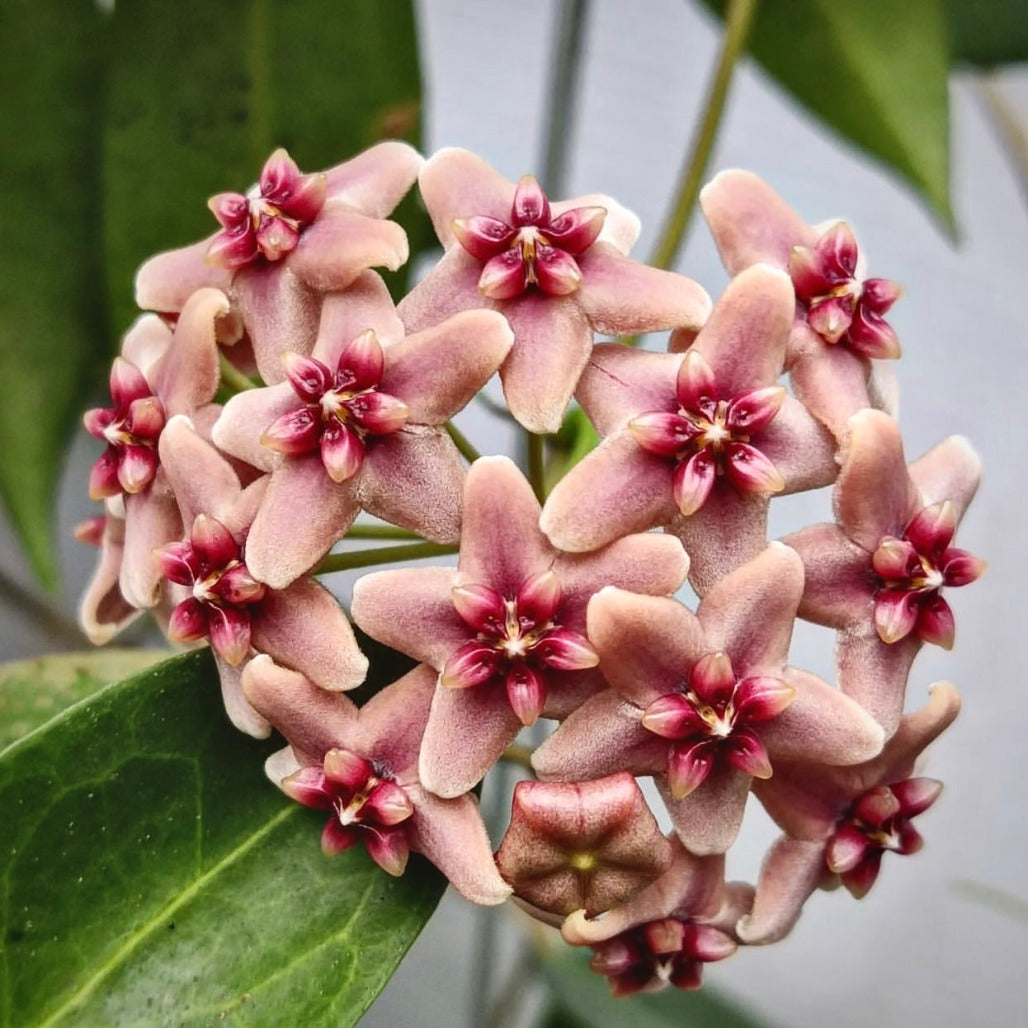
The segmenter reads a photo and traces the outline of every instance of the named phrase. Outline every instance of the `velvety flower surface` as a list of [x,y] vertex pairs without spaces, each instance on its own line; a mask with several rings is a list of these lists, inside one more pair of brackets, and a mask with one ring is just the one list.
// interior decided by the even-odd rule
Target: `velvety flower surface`
[[[87,430],[108,445],[90,474],[90,495],[106,501],[110,517],[120,520],[118,546],[102,549],[102,563],[86,594],[91,598],[106,593],[99,582],[108,580],[114,567],[110,560],[116,552],[120,558],[117,569],[121,597],[135,608],[150,608],[158,601],[161,575],[152,558],[152,550],[180,537],[182,524],[172,492],[160,467],[158,442],[167,420],[174,416],[207,417],[219,382],[215,323],[228,309],[228,299],[217,289],[201,289],[189,298],[172,331],[154,315],[141,317],[124,337],[121,355],[115,359],[109,378],[113,407],[89,410],[84,419]],[[94,632],[93,620],[86,606],[82,607],[84,631],[96,643],[106,631]]]
[[761,264],[743,271],[728,287],[686,355],[649,353],[614,345],[596,346],[575,394],[604,441],[559,482],[547,500],[541,524],[554,545],[576,552],[604,544],[627,532],[664,524],[680,538],[692,558],[691,580],[701,594],[726,573],[760,552],[765,545],[768,496],[828,484],[837,472],[832,437],[779,383],[795,301],[785,274]]
[[[248,544],[250,567],[257,578],[279,589],[312,567],[347,530],[361,509],[444,543],[458,540],[464,468],[454,443],[439,426],[465,405],[496,370],[511,346],[512,335],[502,316],[490,311],[469,311],[406,338],[385,285],[374,272],[364,272],[346,293],[328,295],[323,305],[318,338],[309,357],[287,350],[281,357],[287,379],[279,384],[238,394],[228,402],[212,433],[220,448],[271,473],[267,491],[250,532]],[[305,514],[299,523],[296,514],[299,505]]]
[[851,767],[825,768],[801,759],[781,762],[773,779],[756,784],[755,791],[768,812],[787,833],[772,848],[762,866],[752,911],[736,926],[740,938],[747,943],[773,942],[787,934],[798,918],[805,901],[817,887],[835,883],[839,874],[855,896],[865,895],[877,875],[884,852],[911,853],[920,848],[920,837],[908,822],[936,799],[942,786],[930,779],[912,778],[916,759],[956,718],[960,705],[959,695],[950,683],[933,685],[928,703],[922,709],[904,716],[878,757]]
[[948,439],[907,468],[898,425],[884,413],[867,410],[850,419],[848,442],[833,501],[838,524],[812,525],[784,539],[799,552],[807,572],[799,616],[841,630],[836,655],[840,688],[863,705],[890,733],[900,718],[910,665],[925,640],[948,648],[953,644],[954,620],[941,589],[973,582],[985,566],[980,560],[950,545],[957,523],[978,488],[980,460],[960,436]]
[[187,419],[178,416],[169,422],[160,441],[160,456],[185,523],[192,527],[189,540],[166,547],[159,556],[159,567],[171,583],[172,600],[178,603],[169,626],[171,637],[184,642],[210,636],[228,714],[238,728],[256,735],[267,734],[270,726],[253,711],[240,692],[239,675],[256,652],[269,654],[280,663],[305,674],[325,690],[346,690],[362,683],[368,662],[358,648],[346,616],[330,593],[310,578],[301,578],[279,591],[255,581],[247,565],[246,537],[267,485],[265,477],[243,489],[234,469],[214,447],[198,436]]
[[122,595],[119,581],[123,560],[125,528],[125,519],[107,513],[92,518],[75,527],[75,536],[79,541],[99,549],[99,558],[93,574],[81,599],[78,610],[79,622],[86,637],[96,645],[102,645],[109,641],[143,612],[131,604]]
[[791,335],[787,362],[795,391],[812,412],[842,438],[847,418],[862,408],[877,405],[870,358],[896,358],[901,353],[895,333],[883,317],[901,294],[898,285],[883,278],[864,279],[855,238],[846,223],[835,221],[819,229],[809,226],[765,182],[749,172],[730,170],[718,174],[701,192],[700,203],[726,268],[734,275],[757,262],[766,262],[790,273],[798,301],[796,321]]
[[679,542],[668,536],[630,535],[595,553],[574,555],[557,552],[538,528],[540,507],[528,483],[508,458],[481,458],[470,467],[465,486],[459,567],[389,570],[364,576],[354,586],[352,611],[354,619],[367,634],[437,669],[441,673],[422,747],[420,775],[426,787],[443,796],[460,795],[479,781],[522,727],[540,717],[562,717],[604,686],[595,652],[585,636],[585,609],[591,594],[610,583],[635,591],[669,595],[682,584],[689,564]]
[[639,775],[654,774],[682,842],[696,854],[723,853],[736,838],[752,778],[771,778],[778,759],[802,755],[831,764],[854,764],[880,751],[884,736],[879,726],[855,703],[809,673],[784,665],[804,576],[798,556],[789,548],[774,542],[760,555],[720,581],[702,600],[695,616],[678,601],[606,589],[590,600],[587,626],[610,689],[592,698],[572,714],[532,756],[533,768],[546,780],[592,779],[623,768]]
[[424,166],[419,177],[422,196],[446,253],[439,263],[400,304],[400,315],[411,332],[434,325],[458,311],[486,307],[505,314],[514,332],[514,346],[499,371],[510,412],[524,426],[534,432],[555,432],[591,350],[594,331],[620,335],[684,326],[697,330],[711,308],[708,296],[697,284],[682,276],[647,267],[624,256],[638,235],[638,220],[609,197],[593,196],[551,203],[530,175],[515,186],[475,155],[455,148],[437,152]]
[[153,257],[142,266],[136,278],[136,297],[139,307],[163,313],[180,311],[188,297],[200,286],[213,285],[227,292],[245,327],[263,378],[270,383],[283,380],[279,357],[287,338],[315,338],[321,293],[345,290],[366,268],[383,267],[396,271],[408,258],[408,242],[401,227],[385,219],[412,186],[423,158],[407,144],[390,141],[375,145],[349,161],[321,173],[303,175],[285,151],[279,149],[267,160],[257,184],[245,194],[225,193],[213,197],[209,204],[221,228],[208,240]]
[[633,776],[625,772],[592,782],[576,783],[521,781],[515,786],[510,824],[495,857],[501,874],[513,887],[516,896],[530,905],[535,916],[558,923],[567,915],[581,908],[590,917],[621,903],[657,877],[671,863],[671,844],[664,838]]
[[435,672],[421,665],[380,692],[359,710],[343,695],[326,693],[300,674],[277,666],[269,657],[261,655],[249,663],[243,674],[243,690],[249,702],[281,731],[290,745],[267,760],[267,775],[295,800],[331,811],[321,842],[326,852],[336,852],[362,842],[372,856],[388,873],[401,874],[409,849],[425,854],[466,898],[476,903],[495,904],[507,899],[511,890],[498,874],[476,800],[470,794],[444,800],[423,788],[417,773],[418,750],[435,686]]

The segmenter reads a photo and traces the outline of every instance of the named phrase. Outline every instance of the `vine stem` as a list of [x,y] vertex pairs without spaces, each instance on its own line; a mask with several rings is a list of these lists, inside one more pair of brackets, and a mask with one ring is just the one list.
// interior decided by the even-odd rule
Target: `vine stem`
[[422,542],[327,555],[313,570],[313,574],[318,575],[328,574],[387,563],[392,563],[429,557],[457,554],[458,549],[457,545]]
[[221,384],[235,393],[247,391],[256,387],[256,383],[232,365],[223,352],[219,351],[219,365]]
[[528,478],[537,499],[541,504],[545,502],[546,497],[545,476],[545,435],[526,432],[527,464]]
[[688,155],[680,172],[674,205],[668,215],[650,263],[661,270],[670,268],[678,254],[690,222],[707,168],[722,116],[734,68],[747,44],[759,0],[729,0],[725,18],[725,29],[717,65],[705,99],[701,120],[696,128]]
[[461,455],[470,463],[474,463],[481,455],[478,451],[452,421],[446,421],[443,426],[444,429],[453,441]]

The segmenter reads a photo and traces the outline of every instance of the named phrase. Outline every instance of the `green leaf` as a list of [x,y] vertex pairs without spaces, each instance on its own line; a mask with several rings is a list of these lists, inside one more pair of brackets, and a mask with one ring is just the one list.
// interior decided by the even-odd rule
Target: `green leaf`
[[670,988],[660,992],[615,999],[611,996],[605,978],[589,969],[587,952],[559,950],[542,961],[542,973],[551,991],[553,1004],[546,1023],[548,1028],[767,1028],[767,1022],[758,1019],[725,998],[706,983],[700,991],[688,992]]
[[951,44],[951,53],[954,60],[989,66],[1001,63],[1028,61],[1028,3],[1024,0],[943,0]]
[[[874,3],[833,0],[760,0],[749,49],[770,75],[806,108],[843,137],[900,174],[921,193],[951,232],[954,227],[949,195],[948,38],[940,0],[878,0]],[[703,0],[721,15],[726,0]]]
[[100,103],[104,86],[100,16],[95,3],[60,0],[0,3],[0,139],[0,269],[0,381],[5,385],[0,414],[0,494],[36,573],[48,587],[57,584],[51,507],[58,472],[68,433],[77,423],[107,348],[103,277],[99,259]]
[[105,685],[125,678],[167,657],[168,650],[157,650],[108,648],[76,653],[65,653],[0,664],[0,751],[17,739],[46,722],[71,705],[93,694]]
[[[118,0],[111,25],[111,68],[105,136],[105,240],[108,280],[117,326],[126,326],[136,315],[131,291],[135,269],[151,254],[207,237],[217,226],[205,203],[216,192],[247,189],[257,178],[264,161],[277,146],[285,146],[305,172],[336,165],[382,138],[404,138],[419,145],[422,107],[417,45],[411,0],[383,4],[370,0],[292,0],[288,4],[261,0],[176,0],[172,16],[165,0]],[[412,253],[422,241],[412,238]]]
[[221,706],[217,677],[208,649],[173,660],[102,691],[0,753],[0,822],[5,828],[0,864],[0,1025],[4,1027],[151,1025],[336,1028],[354,1023],[376,996],[435,907],[445,883],[428,863],[414,858],[402,879],[392,879],[370,862],[360,847],[331,860],[320,854],[318,839],[324,815],[289,803],[264,777],[260,761],[277,744],[256,742],[230,728]]

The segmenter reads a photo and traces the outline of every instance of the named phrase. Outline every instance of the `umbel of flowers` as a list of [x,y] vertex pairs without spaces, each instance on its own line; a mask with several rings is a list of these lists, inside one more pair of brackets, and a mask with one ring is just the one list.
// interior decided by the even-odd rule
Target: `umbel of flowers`
[[[85,427],[104,444],[89,484],[103,511],[79,531],[101,554],[80,611],[86,634],[101,644],[147,609],[173,642],[211,645],[229,719],[253,736],[278,731],[287,745],[267,761],[268,776],[293,800],[325,811],[324,853],[362,846],[387,874],[402,874],[412,851],[426,855],[471,902],[496,905],[511,897],[574,945],[588,946],[616,996],[664,986],[699,987],[702,965],[787,934],[813,891],[840,883],[859,898],[872,887],[886,852],[908,855],[922,846],[916,822],[942,788],[914,770],[921,751],[955,719],[960,699],[946,682],[907,702],[908,675],[922,645],[953,646],[955,621],[944,594],[979,577],[983,562],[953,544],[958,523],[978,485],[979,462],[966,442],[952,437],[909,464],[884,384],[900,346],[884,315],[900,293],[893,281],[865,277],[856,237],[843,221],[813,230],[756,176],[724,171],[703,191],[701,204],[732,280],[714,306],[697,283],[628,258],[640,226],[630,213],[606,195],[553,201],[530,175],[513,184],[471,153],[446,149],[426,161],[406,144],[387,142],[323,173],[302,173],[283,150],[272,153],[251,190],[214,196],[211,238],[148,260],[136,278],[141,315],[111,368],[111,406],[87,413]],[[507,456],[481,456],[450,422],[495,374],[537,457],[575,399],[602,440],[547,493],[538,459],[529,480]],[[445,252],[397,307],[375,269],[397,269],[407,258],[406,234],[387,216],[416,182]],[[534,778],[517,785],[506,836],[490,841],[478,809],[475,787],[539,718],[555,726],[529,757]],[[362,513],[408,544],[360,555],[360,564],[455,552],[456,565],[378,570],[357,580],[348,612],[316,578],[357,563],[333,545],[375,535]],[[782,829],[755,884],[725,881],[724,866],[751,792]],[[767,513],[774,496],[833,484],[834,520],[769,541]],[[346,695],[368,672],[349,620],[418,664],[359,708]],[[835,681],[827,682],[788,663],[796,617],[837,632]],[[594,339],[669,332],[664,353]],[[636,779],[653,777],[671,834],[663,835]],[[700,599],[694,610],[674,597],[688,578]]]

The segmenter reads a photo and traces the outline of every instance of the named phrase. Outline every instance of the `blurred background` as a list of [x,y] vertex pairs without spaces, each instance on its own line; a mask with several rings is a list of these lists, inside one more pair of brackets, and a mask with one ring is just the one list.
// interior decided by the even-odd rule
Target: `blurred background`
[[[1011,65],[996,73],[957,71],[951,78],[953,240],[910,188],[810,117],[750,59],[743,59],[733,84],[708,176],[725,167],[756,171],[812,223],[843,216],[856,228],[872,273],[900,281],[907,292],[889,316],[903,344],[900,421],[911,460],[951,433],[967,435],[984,460],[984,484],[959,533],[958,544],[991,561],[982,582],[947,594],[957,616],[957,643],[951,654],[928,646],[914,665],[907,706],[920,706],[934,680],[950,679],[965,697],[962,716],[929,753],[923,772],[947,783],[942,800],[918,822],[928,845],[916,858],[887,860],[875,889],[859,905],[844,893],[814,895],[790,938],[770,948],[746,950],[706,970],[705,981],[768,1024],[804,1028],[824,1025],[1013,1025],[1024,1018],[1023,964],[1028,948],[1028,808],[1018,770],[1025,752],[1027,658],[1017,639],[1025,627],[1028,551],[1023,536],[1028,415],[1028,216],[1026,212],[1024,132],[1028,131],[1028,65]],[[650,0],[644,5],[613,1],[584,5],[577,99],[569,114],[562,196],[605,191],[638,214],[644,227],[634,257],[651,253],[717,56],[721,27],[704,8],[677,0]],[[425,1],[416,5],[424,81],[424,152],[451,145],[474,150],[510,178],[541,169],[548,118],[563,99],[550,91],[554,37],[569,5],[545,0]],[[518,964],[524,929],[511,909],[482,913],[450,893],[385,992],[361,1023],[371,1028],[459,1025],[462,1009],[476,1028]],[[82,431],[59,484],[61,592],[55,597],[39,590],[9,523],[0,520],[0,660],[84,647],[73,626],[75,604],[92,568],[93,552],[70,540],[70,527],[93,513],[84,485],[96,450]],[[728,279],[699,216],[674,267],[697,280],[716,298]],[[729,855],[729,877],[753,880],[775,829],[752,803],[742,840]],[[775,535],[831,516],[824,491],[772,504]],[[831,677],[832,633],[802,625],[794,641],[791,662]],[[462,428],[483,452],[511,451],[510,432],[477,406],[461,417]],[[513,979],[528,1001],[514,1023],[529,1023],[534,985]],[[482,953],[497,954],[483,980]]]

